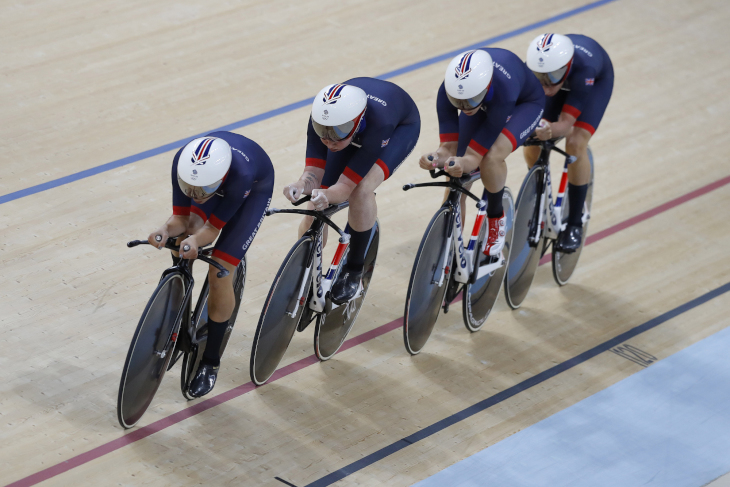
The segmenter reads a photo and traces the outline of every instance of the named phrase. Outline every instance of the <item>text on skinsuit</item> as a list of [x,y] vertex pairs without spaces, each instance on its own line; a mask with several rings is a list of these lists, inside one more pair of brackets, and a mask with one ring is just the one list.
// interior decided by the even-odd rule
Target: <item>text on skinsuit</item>
[[386,102],[383,100],[368,94],[367,97],[383,105],[383,106],[387,106],[387,102]]
[[249,157],[244,153],[240,150],[234,147],[231,147],[232,150],[237,152],[243,156],[246,160],[246,161],[250,161]]
[[493,64],[495,68],[501,72],[509,79],[511,79],[511,75],[509,73],[502,65],[498,63],[493,61]]
[[[243,245],[242,250],[246,251],[256,235],[258,230],[260,227],[265,217],[266,213],[265,210],[253,232]],[[272,198],[269,198],[266,205],[266,209],[268,209],[271,199]]]
[[578,49],[586,53],[589,57],[593,57],[593,54],[588,50],[582,46],[578,45],[574,45],[575,49]]
[[537,118],[533,121],[529,127],[520,133],[520,139],[523,139],[533,131],[541,119],[542,118],[543,110],[541,110],[540,113]]

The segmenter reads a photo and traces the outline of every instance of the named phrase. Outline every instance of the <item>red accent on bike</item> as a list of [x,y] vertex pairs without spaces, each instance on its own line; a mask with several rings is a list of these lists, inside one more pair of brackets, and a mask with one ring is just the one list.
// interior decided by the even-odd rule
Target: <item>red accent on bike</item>
[[178,335],[179,334],[175,333],[172,336],[172,342],[176,342]]
[[334,257],[332,262],[332,266],[338,266],[344,254],[346,248],[347,248],[348,244],[344,243],[340,243]]
[[306,298],[303,296],[302,296],[299,301],[299,304],[300,306],[304,304]]
[[559,190],[559,194],[564,194],[568,181],[568,174],[567,165],[564,169],[561,179]]
[[472,234],[473,237],[477,237],[479,233],[480,229],[485,217],[485,214],[479,214],[477,217]]
[[445,269],[445,274],[447,274],[448,275],[450,271],[450,267],[448,266],[446,266]]

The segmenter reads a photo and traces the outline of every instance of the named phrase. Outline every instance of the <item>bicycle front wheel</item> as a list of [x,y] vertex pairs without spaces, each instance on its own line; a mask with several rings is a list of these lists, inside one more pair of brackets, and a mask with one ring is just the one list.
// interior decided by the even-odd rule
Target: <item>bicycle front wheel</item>
[[181,323],[177,319],[184,300],[185,293],[183,275],[176,272],[166,276],[161,280],[145,308],[131,342],[122,373],[118,395],[117,412],[119,424],[124,428],[131,428],[138,422],[150,404],[164,375],[175,344],[175,336]]
[[[309,306],[308,302],[299,303],[297,312],[292,315],[307,268],[308,259],[312,250],[313,240],[309,237],[303,237],[295,243],[282,264],[273,282],[263,308],[255,334],[252,347],[250,362],[250,372],[251,380],[257,385],[264,384],[272,376],[289,345],[305,306]],[[303,296],[306,297],[311,282],[307,276]],[[318,268],[313,272],[321,272]]]
[[[477,279],[473,284],[467,283],[464,290],[463,309],[463,317],[466,328],[472,332],[478,331],[484,324],[490,313],[499,294],[499,290],[504,280],[507,266],[506,262],[503,266],[489,274]],[[512,242],[515,208],[511,191],[505,187],[502,201],[506,222],[506,233],[503,253],[505,260],[509,261]],[[478,274],[480,266],[489,264],[491,257],[484,255],[481,249],[487,237],[488,222],[485,217],[477,242],[475,253],[475,267],[474,272]]]
[[[587,234],[589,220],[585,219],[583,223],[583,236],[581,245],[574,253],[566,253],[558,252],[554,250],[552,256],[552,267],[554,280],[561,286],[566,284],[570,278],[577,265]],[[592,200],[594,173],[594,165],[593,156],[589,147],[588,152],[591,169],[591,178],[587,190],[584,208],[584,215],[590,215]],[[568,188],[566,188],[563,203],[564,207],[562,211],[562,224],[567,223],[569,211],[568,194]]]
[[[415,259],[407,293],[403,323],[404,343],[408,352],[413,355],[419,353],[427,341],[434,327],[442,305],[451,274],[444,264],[449,265],[453,259],[453,247],[449,238],[449,227],[451,211],[448,207],[442,207],[434,216],[426,229]],[[444,253],[448,254],[444,260]]]
[[543,166],[535,165],[528,172],[522,184],[515,206],[515,217],[513,229],[512,245],[505,280],[505,295],[508,305],[513,309],[519,308],[531,287],[539,263],[543,243],[541,238],[539,242],[531,242],[530,238],[540,234],[541,229],[537,228],[538,214],[541,194],[540,189],[544,172]]
[[[367,248],[362,279],[362,292],[360,296],[328,312],[320,314],[317,319],[314,347],[316,356],[323,361],[330,359],[340,349],[356,320],[365,298],[374,269],[377,256],[379,241],[379,223],[377,219],[370,236],[370,241]],[[346,257],[341,261],[340,270],[346,264]]]

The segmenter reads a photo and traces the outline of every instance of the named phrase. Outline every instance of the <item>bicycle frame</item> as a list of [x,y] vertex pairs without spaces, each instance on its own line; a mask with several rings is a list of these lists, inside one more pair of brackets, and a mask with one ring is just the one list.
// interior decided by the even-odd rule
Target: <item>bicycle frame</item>
[[[451,208],[448,227],[450,230],[441,260],[442,264],[435,270],[432,283],[442,287],[446,277],[452,270],[448,261],[452,249],[457,257],[456,261],[457,265],[453,271],[455,281],[464,284],[475,281],[480,278],[497,270],[506,263],[503,254],[498,258],[494,259],[488,264],[482,265],[475,273],[474,270],[481,245],[477,246],[480,230],[486,215],[486,190],[482,192],[482,197],[478,198],[462,186],[472,183],[480,177],[479,170],[459,178],[450,178],[449,182],[436,183],[406,184],[402,189],[407,190],[417,187],[438,186],[450,188],[450,194],[442,207]],[[477,202],[477,215],[468,246],[464,248],[464,242],[459,194],[464,194]],[[432,178],[447,174],[443,171],[430,171]]]
[[[332,286],[334,278],[349,245],[350,235],[346,233],[330,220],[329,216],[349,206],[349,202],[344,202],[337,205],[333,205],[321,212],[310,210],[295,210],[271,208],[267,211],[267,215],[278,213],[291,213],[307,215],[314,217],[311,227],[304,235],[314,239],[314,246],[308,257],[306,270],[294,303],[293,309],[285,312],[292,318],[296,317],[299,307],[305,305],[307,286],[307,280],[311,279],[312,289],[316,290],[308,304],[309,308],[318,313],[323,312],[327,304],[326,297]],[[325,225],[332,227],[340,235],[338,247],[326,275],[322,275],[323,263],[323,230]],[[297,205],[309,200],[309,196],[298,200]],[[355,297],[356,299],[361,293],[363,289],[359,289]],[[332,309],[340,306],[331,303]]]
[[[547,238],[555,240],[564,228],[562,221],[564,207],[563,203],[568,180],[568,166],[578,159],[555,147],[557,140],[528,142],[524,145],[538,145],[542,148],[536,164],[543,166],[544,174],[539,190],[541,195],[539,207],[536,217],[536,231],[530,235],[529,240],[532,245],[537,246],[543,236]],[[565,156],[566,158],[561,177],[558,194],[554,205],[553,203],[551,176],[549,164],[549,155],[553,150]],[[589,218],[585,212],[584,219]]]

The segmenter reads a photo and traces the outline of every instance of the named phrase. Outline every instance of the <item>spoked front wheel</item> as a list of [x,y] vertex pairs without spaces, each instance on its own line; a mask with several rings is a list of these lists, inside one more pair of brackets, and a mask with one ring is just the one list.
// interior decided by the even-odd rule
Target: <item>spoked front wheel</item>
[[[316,356],[323,361],[330,359],[339,349],[346,338],[355,322],[364,301],[375,266],[379,243],[379,224],[376,220],[370,235],[370,241],[367,248],[362,279],[362,292],[359,296],[336,308],[326,310],[318,315],[315,331],[314,347]],[[340,270],[346,263],[346,257],[341,261]]]
[[[522,184],[515,206],[515,216],[513,230],[512,242],[505,280],[505,295],[508,305],[513,309],[519,308],[531,287],[539,262],[543,245],[541,230],[537,227],[542,181],[544,174],[544,168],[536,164],[528,172]],[[539,235],[541,239],[537,242],[530,241]]]
[[171,358],[180,321],[178,315],[185,298],[184,281],[181,273],[173,272],[162,279],[148,302],[132,339],[122,372],[118,396],[117,411],[119,424],[125,428],[131,428],[138,422],[150,404],[159,386]]
[[503,254],[506,261],[504,265],[482,277],[478,277],[480,268],[490,263],[490,258],[481,251],[487,237],[488,225],[486,217],[481,229],[475,252],[476,263],[475,267],[476,279],[473,284],[467,283],[464,290],[463,309],[463,317],[466,328],[472,332],[478,331],[484,324],[490,313],[499,294],[499,290],[503,282],[512,244],[513,229],[515,208],[511,191],[505,187],[502,201],[506,222],[506,233]]
[[[298,304],[298,309],[296,302],[305,276],[313,242],[311,237],[301,237],[292,248],[282,264],[273,282],[263,308],[255,334],[252,347],[250,363],[250,379],[257,385],[263,384],[272,376],[288,347],[304,309],[309,303],[304,301]],[[307,296],[308,288],[311,284],[310,276],[307,275],[303,296]],[[318,268],[314,272],[321,272]]]
[[442,207],[433,217],[424,234],[414,262],[407,293],[403,323],[404,344],[408,352],[413,355],[419,353],[431,335],[441,308],[451,275],[448,265],[452,262],[454,250],[449,237],[449,226],[451,222],[451,210],[447,207]]
[[[553,250],[552,259],[552,267],[554,280],[561,286],[566,284],[570,278],[577,265],[580,254],[586,239],[590,213],[592,201],[592,197],[594,176],[594,165],[593,156],[589,147],[588,154],[591,167],[591,179],[587,189],[586,197],[583,212],[584,216],[582,238],[581,246],[574,253],[564,253]],[[562,223],[566,225],[569,212],[568,193],[568,189],[566,188],[562,212]]]

